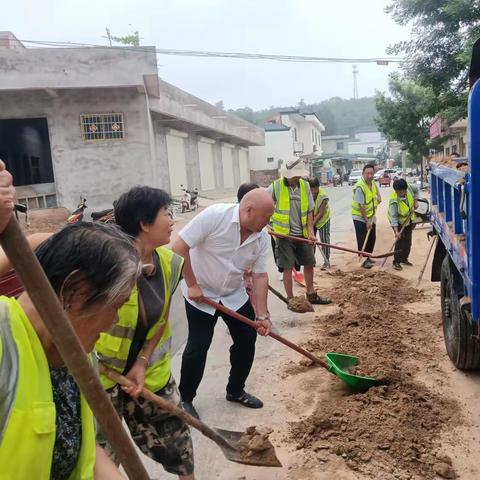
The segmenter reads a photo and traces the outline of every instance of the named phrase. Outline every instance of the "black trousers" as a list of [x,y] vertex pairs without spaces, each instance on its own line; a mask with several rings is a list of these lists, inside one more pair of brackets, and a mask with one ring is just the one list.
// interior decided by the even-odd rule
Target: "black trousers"
[[400,238],[396,243],[395,247],[394,262],[400,262],[408,260],[409,255],[411,250],[412,240],[412,232],[413,230],[411,225],[407,225],[404,229]]
[[[242,393],[253,363],[255,352],[255,345],[257,334],[254,329],[231,317],[216,311],[213,316],[192,306],[189,302],[185,301],[189,331],[187,343],[182,357],[181,376],[179,387],[182,400],[191,402],[196,395],[198,387],[203,377],[207,355],[213,336],[216,323],[219,316],[224,320],[230,332],[233,342],[230,348],[230,362],[231,366],[229,378],[226,389],[228,393],[238,397]],[[237,312],[252,320],[256,319],[252,304],[248,300]]]
[[[367,228],[366,223],[358,220],[353,220],[356,234],[358,250],[361,251],[368,231]],[[373,253],[375,245],[376,239],[376,226],[375,222],[372,226],[371,232],[368,241],[364,250],[369,253]]]

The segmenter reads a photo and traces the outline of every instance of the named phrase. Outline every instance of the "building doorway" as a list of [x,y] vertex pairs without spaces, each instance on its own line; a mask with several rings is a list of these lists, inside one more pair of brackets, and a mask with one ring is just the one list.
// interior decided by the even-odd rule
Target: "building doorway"
[[9,171],[12,175],[18,198],[23,203],[27,203],[30,208],[56,207],[56,200],[54,178],[47,120],[43,118],[34,118],[32,119],[12,119],[0,120],[0,157],[5,163]]

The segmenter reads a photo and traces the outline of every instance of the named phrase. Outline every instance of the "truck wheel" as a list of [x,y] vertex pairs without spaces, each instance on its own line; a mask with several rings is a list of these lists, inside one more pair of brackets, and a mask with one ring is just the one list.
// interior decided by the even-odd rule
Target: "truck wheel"
[[464,311],[461,309],[460,300],[463,294],[459,294],[455,286],[455,268],[451,263],[449,256],[446,255],[441,267],[441,302],[442,318],[444,339],[448,356],[457,368],[467,370],[480,369],[480,345],[472,336],[473,332],[471,323]]

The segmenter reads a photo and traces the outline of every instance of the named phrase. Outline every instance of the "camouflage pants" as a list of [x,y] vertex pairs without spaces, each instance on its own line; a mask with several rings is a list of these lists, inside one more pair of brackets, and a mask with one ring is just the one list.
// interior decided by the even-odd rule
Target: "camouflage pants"
[[[183,421],[162,410],[157,406],[141,398],[135,399],[125,394],[118,385],[107,392],[117,412],[125,421],[134,441],[140,450],[146,455],[162,465],[167,472],[182,476],[192,474],[194,470],[193,446],[189,428]],[[174,378],[170,377],[169,383],[162,389],[155,393],[164,399],[178,406],[181,404],[179,392]],[[98,437],[99,442],[113,458],[114,454],[104,438]]]

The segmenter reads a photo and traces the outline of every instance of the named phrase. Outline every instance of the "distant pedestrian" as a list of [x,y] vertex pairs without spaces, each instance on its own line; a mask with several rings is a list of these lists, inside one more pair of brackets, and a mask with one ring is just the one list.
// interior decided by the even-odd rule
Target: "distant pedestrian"
[[[381,201],[381,196],[373,179],[375,166],[370,164],[363,166],[362,176],[356,183],[353,188],[352,214],[357,240],[358,250],[361,251],[368,234],[368,240],[366,243],[364,251],[370,253],[374,250],[376,239],[376,213],[378,205]],[[362,264],[362,268],[372,268],[375,264],[368,256]]]
[[398,270],[402,270],[402,264],[408,266],[412,265],[408,258],[411,250],[413,223],[415,219],[415,201],[414,196],[408,186],[407,182],[403,179],[399,179],[394,181],[393,185],[394,191],[389,198],[388,218],[395,235],[396,241],[393,265],[394,269]]
[[[320,242],[325,243],[330,243],[330,221],[331,213],[328,194],[320,185],[318,177],[314,177],[309,180],[311,191],[314,201],[314,207],[313,220],[315,236],[318,232]],[[327,246],[320,246],[323,253],[324,261],[322,269],[330,268],[330,248]]]

